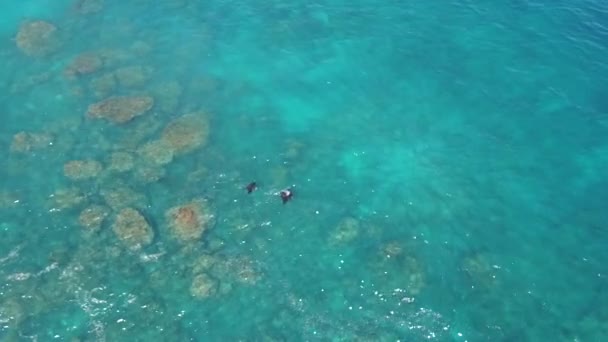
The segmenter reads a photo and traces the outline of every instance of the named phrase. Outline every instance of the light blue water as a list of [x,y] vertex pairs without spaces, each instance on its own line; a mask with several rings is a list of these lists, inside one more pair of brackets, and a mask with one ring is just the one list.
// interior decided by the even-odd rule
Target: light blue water
[[[154,1],[55,1],[27,0],[0,4],[1,59],[0,130],[0,341],[286,341],[314,340],[349,341],[603,341],[608,339],[607,257],[608,227],[608,93],[608,5],[599,1],[286,1],[170,0]],[[123,124],[87,117],[89,105],[113,96],[151,96],[153,108]],[[204,201],[205,233],[183,242],[175,235],[169,210],[194,200]],[[117,226],[126,208],[136,209],[148,229],[124,242]],[[174,136],[190,143],[188,152],[167,144],[167,128],[188,113],[188,125]],[[90,160],[86,179],[73,179],[69,161]],[[32,21],[44,21],[56,27],[22,38]],[[78,216],[98,212],[102,222],[97,228],[84,227]],[[283,206],[277,191],[292,186],[294,199]],[[89,65],[75,73],[72,62],[84,52]],[[248,196],[242,187],[256,179],[260,188]],[[139,249],[128,241],[152,241]]]

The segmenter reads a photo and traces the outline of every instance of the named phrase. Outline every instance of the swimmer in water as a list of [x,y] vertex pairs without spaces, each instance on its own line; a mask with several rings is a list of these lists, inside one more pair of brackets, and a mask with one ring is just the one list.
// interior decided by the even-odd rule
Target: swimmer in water
[[257,184],[255,181],[250,183],[244,188],[246,189],[248,194],[252,193],[257,188]]
[[292,198],[294,193],[293,192],[290,188],[285,189],[280,191],[280,195],[283,204],[287,203]]

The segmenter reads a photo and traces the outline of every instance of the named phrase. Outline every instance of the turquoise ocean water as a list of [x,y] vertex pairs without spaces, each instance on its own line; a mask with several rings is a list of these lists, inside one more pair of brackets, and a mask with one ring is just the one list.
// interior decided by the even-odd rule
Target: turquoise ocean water
[[[12,0],[0,4],[0,341],[608,341],[608,4],[597,0],[423,1],[145,0]],[[294,198],[283,206],[277,192],[291,186]],[[248,195],[243,187],[255,179],[259,189]]]

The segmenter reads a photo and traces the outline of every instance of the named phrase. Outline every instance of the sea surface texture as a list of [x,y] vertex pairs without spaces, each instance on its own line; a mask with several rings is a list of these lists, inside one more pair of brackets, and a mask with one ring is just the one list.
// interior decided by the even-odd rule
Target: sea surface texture
[[[361,0],[128,0],[4,0],[0,10],[0,341],[608,341],[608,2],[598,0],[421,1]],[[294,197],[283,204],[278,192],[289,187]],[[258,187],[248,195],[245,187],[254,180]]]

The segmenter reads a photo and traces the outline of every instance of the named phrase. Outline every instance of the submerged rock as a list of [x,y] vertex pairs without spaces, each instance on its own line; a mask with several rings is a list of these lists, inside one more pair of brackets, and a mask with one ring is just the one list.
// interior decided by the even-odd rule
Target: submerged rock
[[59,48],[60,42],[58,31],[54,25],[48,22],[40,20],[23,23],[20,27],[15,39],[17,47],[26,55],[36,57],[41,57],[54,52]]
[[131,208],[125,208],[120,211],[117,216],[113,226],[113,230],[121,241],[131,248],[138,248],[150,244],[154,237],[154,232],[149,224],[141,213],[135,209]]
[[128,122],[134,118],[147,112],[154,106],[154,99],[149,96],[114,96],[93,104],[89,106],[86,114],[89,118],[98,119],[105,119],[113,123],[120,124]]

